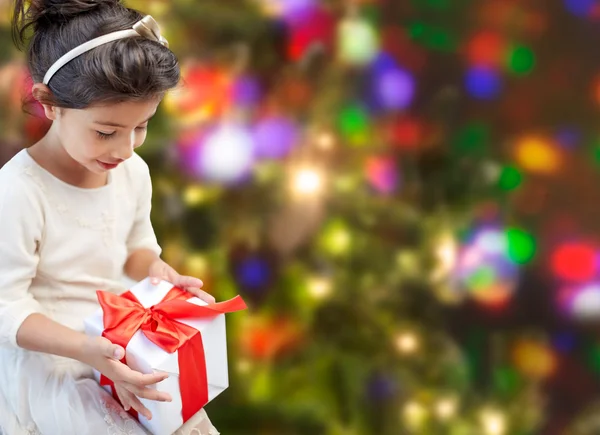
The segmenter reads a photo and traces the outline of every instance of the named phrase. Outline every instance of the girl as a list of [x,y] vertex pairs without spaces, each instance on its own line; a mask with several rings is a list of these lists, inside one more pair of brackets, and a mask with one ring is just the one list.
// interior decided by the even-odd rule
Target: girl
[[[34,82],[33,95],[53,124],[44,138],[19,153],[0,169],[0,429],[6,435],[38,434],[51,435],[145,434],[144,430],[92,378],[93,367],[115,382],[115,388],[126,411],[132,408],[151,419],[150,413],[137,398],[164,401],[173,399],[153,386],[168,376],[163,374],[142,375],[119,362],[125,350],[103,338],[91,339],[83,334],[83,319],[97,309],[96,289],[123,292],[122,275],[137,281],[148,276],[169,281],[212,303],[215,299],[201,290],[200,279],[181,276],[159,258],[160,250],[150,222],[151,184],[148,167],[133,151],[145,141],[146,128],[165,92],[179,84],[179,66],[153,18],[121,5],[118,0],[17,0],[13,22],[13,36],[22,45],[29,30],[33,30],[28,49],[28,63]],[[182,427],[176,434],[218,435],[203,409]]]

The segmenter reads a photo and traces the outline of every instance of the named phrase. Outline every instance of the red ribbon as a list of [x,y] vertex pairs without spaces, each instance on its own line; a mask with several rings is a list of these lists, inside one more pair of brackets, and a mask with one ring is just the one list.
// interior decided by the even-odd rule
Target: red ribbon
[[[178,351],[178,360],[180,371],[179,381],[182,401],[182,415],[184,423],[208,403],[208,387],[204,349],[201,335],[199,331],[174,319],[193,318],[210,318],[218,315],[242,310],[248,308],[242,298],[238,296],[224,302],[201,306],[185,301],[191,297],[190,293],[174,286],[159,303],[146,309],[130,290],[120,295],[102,291],[97,291],[98,300],[103,310],[104,330],[102,336],[125,349],[135,333],[139,330],[151,341],[168,353]],[[100,384],[113,386],[113,396],[118,400],[112,381],[102,374]],[[125,357],[121,362],[126,363]]]

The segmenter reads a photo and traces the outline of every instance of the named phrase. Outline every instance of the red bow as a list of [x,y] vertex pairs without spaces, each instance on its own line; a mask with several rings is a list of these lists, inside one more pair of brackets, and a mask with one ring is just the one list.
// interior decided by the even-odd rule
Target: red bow
[[[199,331],[174,319],[191,318],[210,318],[218,315],[242,310],[248,308],[240,295],[224,302],[200,306],[187,302],[191,295],[180,288],[173,287],[160,303],[148,308],[143,307],[131,291],[118,295],[103,291],[97,291],[98,299],[103,311],[104,331],[102,335],[125,349],[133,336],[140,329],[147,338],[168,353],[172,353],[178,350],[178,359],[180,370],[180,377],[179,381],[182,401],[182,415],[184,423],[201,409],[208,401],[208,387],[204,349],[201,335]],[[112,385],[113,395],[118,401],[112,380],[101,375],[100,385]],[[122,362],[126,363],[125,357]]]

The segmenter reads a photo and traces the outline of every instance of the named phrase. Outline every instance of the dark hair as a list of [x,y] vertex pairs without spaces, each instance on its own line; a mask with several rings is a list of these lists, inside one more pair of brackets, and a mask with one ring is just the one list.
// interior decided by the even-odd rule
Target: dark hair
[[[70,61],[53,76],[48,85],[52,93],[39,93],[33,96],[40,102],[60,107],[81,109],[93,105],[124,101],[160,98],[179,83],[180,75],[178,60],[173,52],[158,42],[142,37],[131,37],[114,41],[91,50]],[[12,23],[13,39],[20,50],[27,46],[27,56],[30,73],[34,83],[42,82],[45,74],[52,64],[71,49],[96,37],[109,33],[130,28],[144,16],[140,12],[123,6],[119,0],[29,0],[16,0],[15,10]],[[32,29],[33,33],[27,45],[28,35]]]

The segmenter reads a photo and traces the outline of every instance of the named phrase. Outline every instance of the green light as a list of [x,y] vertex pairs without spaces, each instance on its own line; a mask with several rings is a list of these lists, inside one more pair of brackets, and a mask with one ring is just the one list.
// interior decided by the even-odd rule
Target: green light
[[488,126],[482,123],[474,123],[466,126],[459,134],[455,144],[455,148],[458,153],[471,153],[482,150],[487,146],[489,135],[489,130]]
[[444,9],[449,7],[450,5],[450,1],[448,0],[426,0],[427,5],[431,7],[431,8]]
[[536,248],[534,238],[529,234],[519,229],[514,228],[507,230],[508,248],[508,255],[511,260],[519,264],[524,264],[529,262],[534,257]]
[[522,46],[515,46],[512,50],[509,55],[508,61],[509,67],[513,72],[519,75],[525,75],[532,71],[534,67],[535,63],[535,56],[533,52],[528,47]]
[[443,51],[449,51],[453,50],[456,46],[456,38],[451,34],[439,28],[430,28],[427,36],[427,40],[426,44],[429,48],[436,49]]
[[467,285],[471,290],[476,291],[483,290],[493,284],[495,280],[495,270],[491,267],[484,266],[479,268],[471,275],[467,279]]
[[416,39],[417,39],[424,35],[426,31],[426,27],[423,23],[419,22],[411,23],[408,27],[408,32],[411,38]]
[[342,110],[339,120],[340,124],[340,128],[345,137],[349,140],[350,143],[357,145],[365,143],[368,138],[368,129],[369,121],[367,112],[362,107],[356,106],[351,106]]
[[505,166],[500,175],[498,183],[500,188],[505,191],[510,191],[515,189],[519,187],[523,180],[523,176],[516,167],[510,166]]

